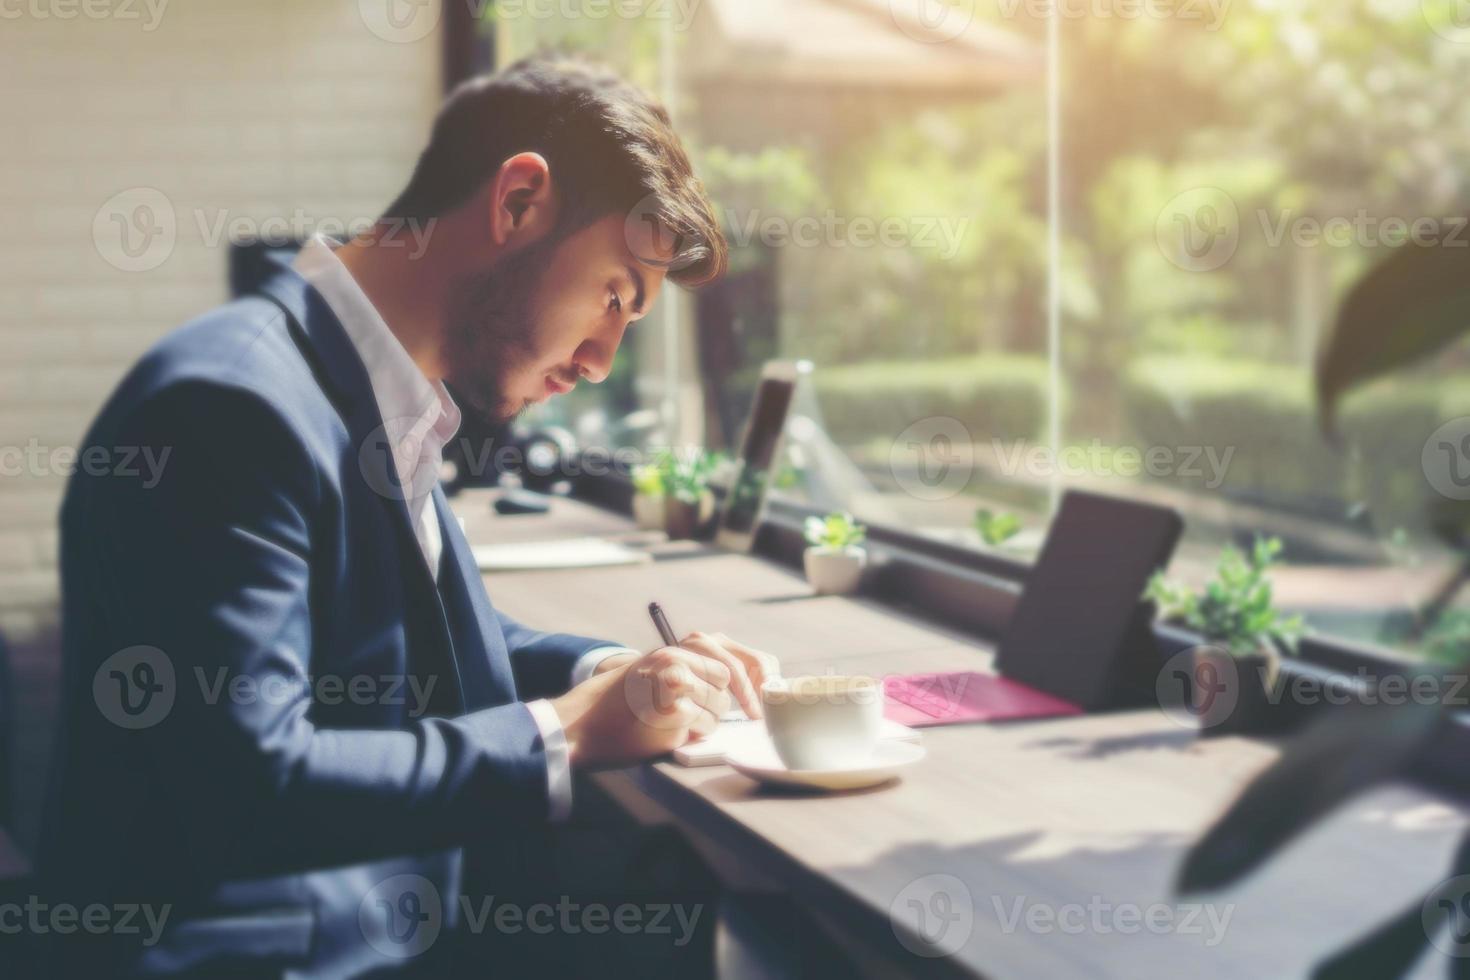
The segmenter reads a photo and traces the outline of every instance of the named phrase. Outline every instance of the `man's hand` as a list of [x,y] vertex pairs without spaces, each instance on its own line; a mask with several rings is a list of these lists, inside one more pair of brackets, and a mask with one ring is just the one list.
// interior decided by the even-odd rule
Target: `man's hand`
[[605,670],[551,702],[563,724],[573,765],[580,766],[626,763],[665,754],[693,739],[711,733],[729,707],[732,672],[721,659],[666,646],[633,660],[621,656],[622,664]]
[[[731,691],[736,701],[751,719],[762,718],[759,690],[765,681],[780,676],[779,663],[775,657],[741,644],[722,633],[708,634],[693,632],[680,641],[679,648],[722,662],[732,673]],[[598,665],[594,675],[613,670],[631,663],[637,658],[627,653],[608,657]]]

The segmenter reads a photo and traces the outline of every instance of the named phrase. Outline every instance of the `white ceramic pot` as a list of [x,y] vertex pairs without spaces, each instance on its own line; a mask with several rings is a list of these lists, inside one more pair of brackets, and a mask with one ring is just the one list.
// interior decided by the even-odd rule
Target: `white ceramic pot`
[[850,594],[857,590],[866,564],[866,551],[858,546],[842,549],[814,546],[806,549],[804,556],[804,566],[807,579],[817,594],[824,595]]
[[665,497],[661,495],[635,493],[632,503],[633,514],[637,527],[642,530],[662,530],[664,526],[665,514]]

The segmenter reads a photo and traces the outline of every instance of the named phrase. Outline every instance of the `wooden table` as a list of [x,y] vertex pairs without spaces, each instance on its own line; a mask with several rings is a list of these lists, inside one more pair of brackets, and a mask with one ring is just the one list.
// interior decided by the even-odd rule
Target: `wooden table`
[[[879,975],[953,975],[1004,978],[1239,976],[1254,979],[1305,976],[1313,963],[1424,894],[1444,877],[1467,815],[1415,791],[1391,787],[1362,798],[1320,825],[1239,888],[1200,899],[1178,899],[1170,889],[1184,850],[1276,751],[1267,744],[1240,738],[1202,739],[1156,710],[1051,721],[929,729],[924,736],[928,757],[893,786],[844,795],[798,796],[767,792],[728,768],[690,769],[663,762],[597,776],[607,792],[632,804],[655,803],[695,837],[723,851],[736,865],[787,890]],[[472,541],[482,543],[603,535],[644,542],[656,558],[651,564],[603,569],[492,574],[486,580],[493,600],[512,615],[539,627],[603,636],[644,649],[657,644],[644,610],[650,598],[664,602],[677,630],[723,631],[779,656],[787,673],[829,668],[876,673],[985,668],[990,651],[973,640],[865,600],[812,596],[798,574],[758,559],[637,534],[621,517],[560,500],[549,516],[496,517],[485,494],[468,494],[455,501]],[[1414,976],[1443,977],[1449,960],[1432,947]],[[921,926],[938,942],[926,946],[914,933]],[[921,958],[911,948],[952,953]]]

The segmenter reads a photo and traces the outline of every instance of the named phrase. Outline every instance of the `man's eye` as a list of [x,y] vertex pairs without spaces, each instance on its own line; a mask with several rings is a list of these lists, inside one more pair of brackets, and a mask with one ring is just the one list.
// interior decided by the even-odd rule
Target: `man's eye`
[[619,296],[613,293],[609,303],[609,310],[616,313],[620,313],[623,307],[622,302]]

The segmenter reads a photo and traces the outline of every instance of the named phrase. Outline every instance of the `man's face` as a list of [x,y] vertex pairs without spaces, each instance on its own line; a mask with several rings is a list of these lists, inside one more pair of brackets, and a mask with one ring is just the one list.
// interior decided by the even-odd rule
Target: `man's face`
[[542,239],[512,251],[486,271],[467,276],[456,283],[450,298],[447,328],[450,384],[480,413],[492,421],[507,421],[526,408],[571,390],[580,380],[599,383],[607,377],[625,330],[651,307],[665,279],[663,270],[639,262],[630,246],[623,216],[615,214],[559,240]]

